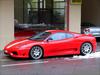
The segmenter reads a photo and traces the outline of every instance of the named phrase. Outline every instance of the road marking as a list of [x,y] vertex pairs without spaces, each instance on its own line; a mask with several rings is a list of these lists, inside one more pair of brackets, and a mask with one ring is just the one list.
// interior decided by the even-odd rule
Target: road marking
[[0,66],[2,67],[6,67],[19,66],[26,65],[37,64],[41,64],[49,62],[47,61],[39,61],[37,62],[25,63],[12,64],[2,65]]

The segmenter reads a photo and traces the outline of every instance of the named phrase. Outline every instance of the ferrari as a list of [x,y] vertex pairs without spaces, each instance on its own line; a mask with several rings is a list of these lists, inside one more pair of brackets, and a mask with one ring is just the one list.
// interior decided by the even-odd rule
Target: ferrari
[[89,54],[96,51],[96,43],[97,45],[95,37],[90,34],[81,34],[73,32],[71,32],[63,30],[47,30],[45,31],[40,33],[34,36],[28,37],[30,38],[25,38],[17,39],[11,42],[7,45],[4,48],[4,53],[14,58],[26,58],[39,59],[43,57],[55,56],[66,55],[81,55],[79,54],[84,55]]

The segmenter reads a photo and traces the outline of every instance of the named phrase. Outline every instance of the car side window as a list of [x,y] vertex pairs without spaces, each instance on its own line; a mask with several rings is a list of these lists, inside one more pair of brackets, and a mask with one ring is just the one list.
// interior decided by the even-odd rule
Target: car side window
[[66,33],[66,38],[72,38],[74,36],[72,34]]
[[52,35],[49,37],[53,40],[60,40],[68,38],[72,38],[74,36],[72,34],[66,33],[56,33]]

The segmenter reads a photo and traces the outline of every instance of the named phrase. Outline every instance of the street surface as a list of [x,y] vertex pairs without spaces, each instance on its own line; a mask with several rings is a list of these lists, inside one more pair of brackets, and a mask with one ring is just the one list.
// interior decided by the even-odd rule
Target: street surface
[[73,56],[67,56],[55,57],[51,57],[38,60],[22,59],[14,59],[9,57],[5,55],[1,52],[0,53],[0,75],[100,75],[100,42],[98,42],[97,47],[96,53],[94,53],[84,56],[78,56],[76,55],[72,57]]

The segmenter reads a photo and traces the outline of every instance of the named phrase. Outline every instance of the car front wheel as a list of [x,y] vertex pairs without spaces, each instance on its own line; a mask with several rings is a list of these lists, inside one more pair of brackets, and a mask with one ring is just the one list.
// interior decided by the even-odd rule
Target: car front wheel
[[35,59],[39,59],[42,58],[43,54],[43,49],[41,47],[37,46],[33,46],[32,49],[31,49],[29,54],[31,58],[37,60]]
[[90,54],[93,50],[91,43],[83,43],[81,47],[81,51],[80,49],[82,55]]

